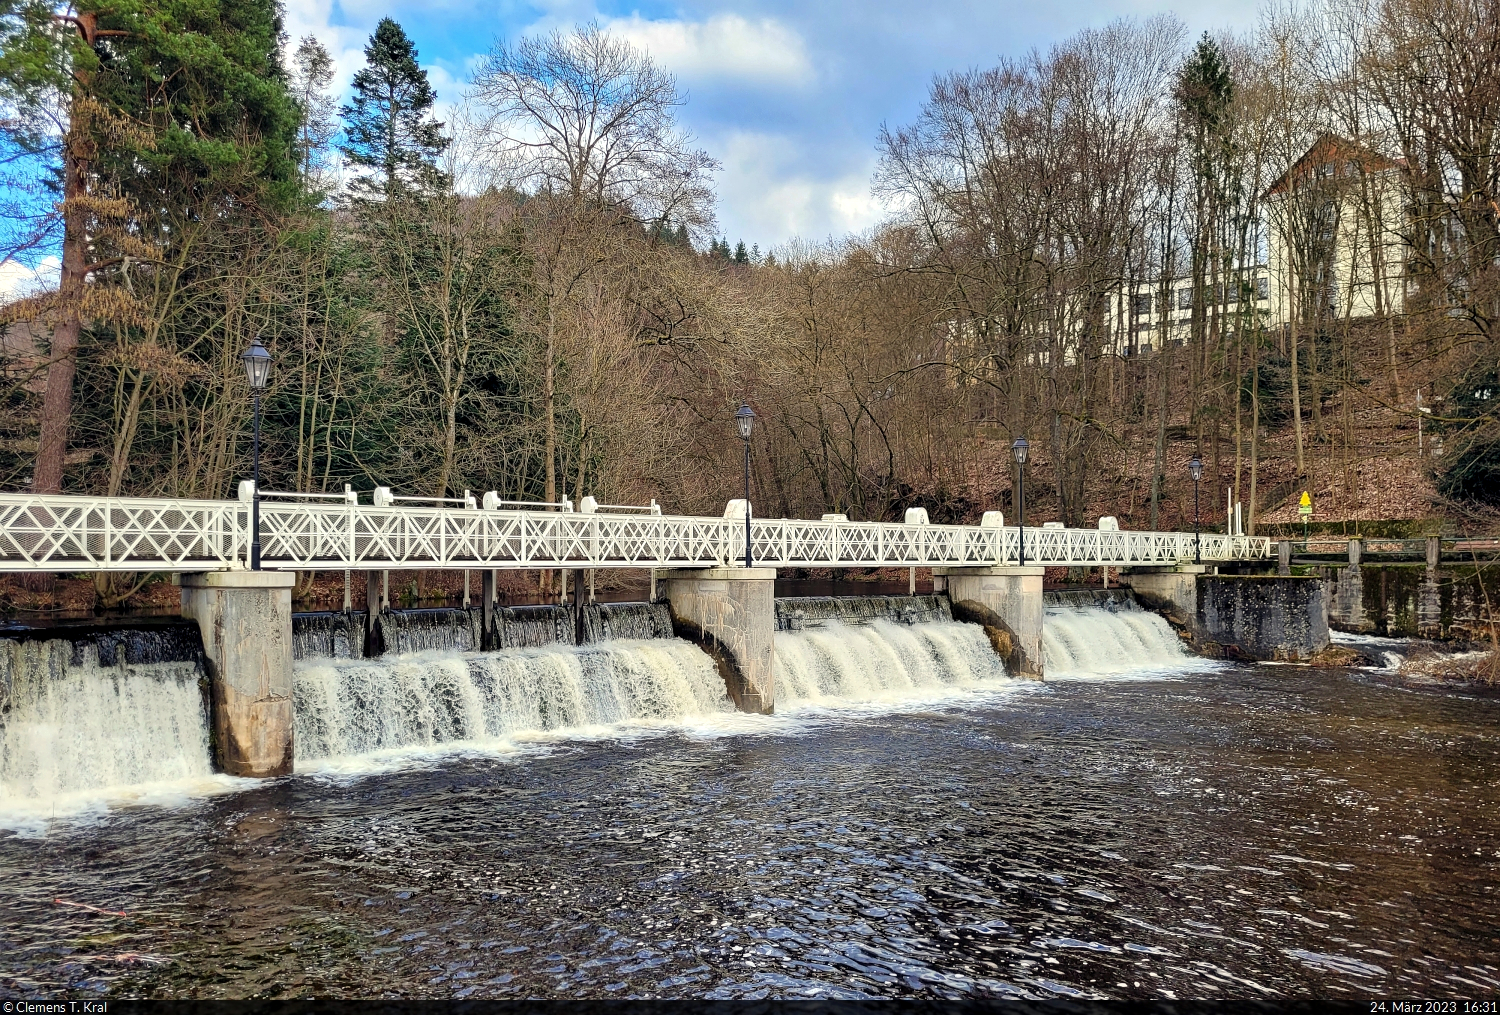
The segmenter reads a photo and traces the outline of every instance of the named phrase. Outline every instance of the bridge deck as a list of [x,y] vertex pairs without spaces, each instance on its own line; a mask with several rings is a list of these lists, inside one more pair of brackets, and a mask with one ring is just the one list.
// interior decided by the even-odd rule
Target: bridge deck
[[[482,568],[703,567],[733,563],[744,558],[744,520],[685,516],[273,502],[261,502],[262,567],[281,570],[421,568]],[[0,571],[203,571],[245,567],[250,540],[250,510],[244,502],[0,494]],[[752,557],[758,566],[980,566],[1018,563],[1018,528],[838,521],[752,520]],[[1178,564],[1194,559],[1193,533],[1026,528],[1026,563],[1053,566]],[[1201,551],[1205,563],[1263,559],[1272,553],[1269,539],[1204,533]]]

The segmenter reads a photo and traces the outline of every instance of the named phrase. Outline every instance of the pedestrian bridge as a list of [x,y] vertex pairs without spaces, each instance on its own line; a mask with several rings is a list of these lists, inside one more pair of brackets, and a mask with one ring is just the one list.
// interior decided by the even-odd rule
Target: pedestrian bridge
[[[753,518],[748,527],[754,566],[745,567],[746,504],[732,500],[724,517],[673,516],[648,508],[582,504],[525,505],[503,502],[496,494],[448,500],[396,497],[383,487],[364,505],[356,494],[260,494],[261,570],[248,567],[254,518],[247,484],[236,501],[0,494],[0,572],[158,571],[180,574],[183,616],[198,622],[210,668],[216,764],[229,774],[259,777],[288,774],[293,767],[292,571],[345,569],[366,571],[366,648],[379,613],[381,572],[400,568],[481,570],[483,630],[490,650],[497,569],[651,568],[653,595],[669,605],[675,634],[698,643],[713,658],[737,707],[759,713],[775,709],[775,580],[778,566],[905,567],[929,567],[963,618],[982,625],[1010,675],[1043,677],[1044,565],[1129,567],[1157,593],[1195,608],[1198,574],[1193,533],[1120,531],[1106,518],[1098,529],[1028,528],[1022,532],[993,511],[973,526],[928,524],[925,511],[913,509],[903,523],[851,522],[839,514],[811,520]],[[1265,538],[1204,534],[1199,549],[1205,563],[1266,559],[1271,545]]]
[[[380,488],[369,505],[355,495],[263,494],[260,506],[261,562],[264,570],[699,568],[732,565],[745,559],[744,502],[734,501],[723,518],[667,515],[656,509],[597,506],[588,497],[578,512],[569,503],[510,508],[493,493],[434,505],[434,498],[399,498]],[[0,494],[0,571],[215,571],[247,568],[251,538],[251,509],[246,499],[229,501]],[[980,525],[930,525],[919,508],[902,523],[860,522],[829,515],[820,520],[751,519],[751,557],[760,567],[1008,566],[1020,561],[1021,531],[991,511]],[[1164,566],[1195,560],[1194,533],[1046,527],[1025,528],[1025,562],[1031,566]],[[1266,559],[1272,553],[1269,538],[1202,534],[1201,560],[1208,563]]]

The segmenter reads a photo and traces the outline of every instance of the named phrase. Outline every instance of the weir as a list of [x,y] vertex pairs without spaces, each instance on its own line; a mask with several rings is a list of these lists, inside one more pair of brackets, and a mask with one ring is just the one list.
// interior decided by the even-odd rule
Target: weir
[[[581,648],[673,636],[693,642],[711,658],[735,707],[760,714],[774,711],[777,699],[776,633],[790,639],[827,623],[880,630],[886,645],[905,641],[881,625],[911,627],[930,649],[942,639],[925,625],[958,621],[977,626],[1011,676],[1044,677],[1043,566],[1172,567],[1200,549],[1207,560],[1266,559],[1269,541],[1249,537],[1091,529],[1046,527],[1028,532],[1023,567],[1021,532],[990,512],[981,525],[933,525],[916,509],[902,522],[854,522],[835,514],[820,520],[690,517],[602,510],[506,510],[494,493],[461,508],[397,506],[389,490],[380,490],[367,507],[354,496],[339,505],[267,501],[255,533],[245,503],[0,494],[0,568],[25,571],[167,570],[180,576],[183,615],[200,629],[215,764],[223,773],[259,777],[287,774],[304,754],[295,744],[302,719],[294,707],[293,660],[374,660],[386,656]],[[565,606],[500,608],[495,602],[497,568],[650,567],[661,597],[652,605]],[[777,566],[930,568],[942,596],[775,604],[774,582]],[[382,575],[391,566],[480,570],[482,594],[475,609],[388,611]],[[368,610],[291,617],[291,590],[296,570],[365,571]],[[261,542],[263,570],[246,569],[252,536]],[[757,568],[729,564],[754,558]]]
[[[410,649],[365,659],[356,652],[364,618],[356,613],[303,614],[293,618],[289,678],[292,768],[358,771],[392,752],[464,749],[503,751],[527,739],[648,724],[716,722],[745,705],[737,701],[720,661],[732,650],[735,620],[758,616],[766,623],[767,688],[778,711],[931,697],[1012,684],[1012,678],[984,626],[957,620],[946,595],[774,599],[766,577],[664,578],[669,600],[652,604],[601,604],[584,610],[585,644],[570,645],[572,612],[564,607],[511,607],[498,637],[539,643],[485,652],[474,651],[478,610],[395,611],[376,618],[386,636]],[[144,630],[41,632],[0,640],[0,800],[47,809],[114,787],[206,779],[224,760],[211,746],[216,719],[208,691],[214,666],[198,618]],[[1180,668],[1188,658],[1175,632],[1125,589],[1038,593],[1034,600],[1045,613],[1040,659],[1047,672],[1060,678]],[[191,585],[200,609],[212,609],[223,646],[250,610],[276,604],[265,585],[244,603],[243,588]],[[720,645],[719,657],[672,635],[672,625],[694,610],[713,621],[698,628]]]

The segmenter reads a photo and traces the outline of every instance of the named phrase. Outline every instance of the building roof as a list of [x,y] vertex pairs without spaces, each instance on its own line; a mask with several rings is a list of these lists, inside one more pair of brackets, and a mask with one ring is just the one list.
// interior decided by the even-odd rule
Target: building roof
[[1403,164],[1398,160],[1392,160],[1366,147],[1325,131],[1302,156],[1266,189],[1266,196],[1288,191],[1294,181],[1313,175],[1323,166],[1330,166],[1332,176],[1347,173],[1349,164],[1357,162],[1364,173],[1376,173],[1398,168]]

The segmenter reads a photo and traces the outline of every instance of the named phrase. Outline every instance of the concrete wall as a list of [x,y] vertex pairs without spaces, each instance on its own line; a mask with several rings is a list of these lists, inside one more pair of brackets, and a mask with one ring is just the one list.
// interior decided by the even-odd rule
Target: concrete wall
[[671,611],[674,635],[698,643],[714,660],[738,709],[768,715],[774,711],[774,633],[776,624],[774,592],[775,568],[725,568],[664,572],[657,575],[658,595],[666,597]]
[[1383,564],[1355,563],[1343,568],[1323,568],[1331,598],[1330,621],[1339,630],[1388,636],[1461,641],[1487,640],[1489,636],[1490,610],[1486,598],[1500,603],[1499,584],[1486,573],[1482,585],[1479,567],[1455,563],[1432,568],[1419,564]]
[[290,774],[293,766],[293,651],[290,597],[296,574],[264,571],[229,571],[181,575],[182,615],[198,622],[209,667],[215,763],[222,771],[235,776],[268,777]]
[[1012,676],[1044,677],[1042,638],[1044,610],[1043,583],[1045,567],[1021,567],[960,568],[934,569],[934,575],[945,577],[955,619],[983,625],[996,652],[1005,663],[1007,671]]
[[1263,660],[1306,661],[1329,646],[1329,598],[1326,584],[1314,577],[1242,576],[1203,576],[1198,579],[1199,605],[1197,623],[1198,648],[1204,654]]

